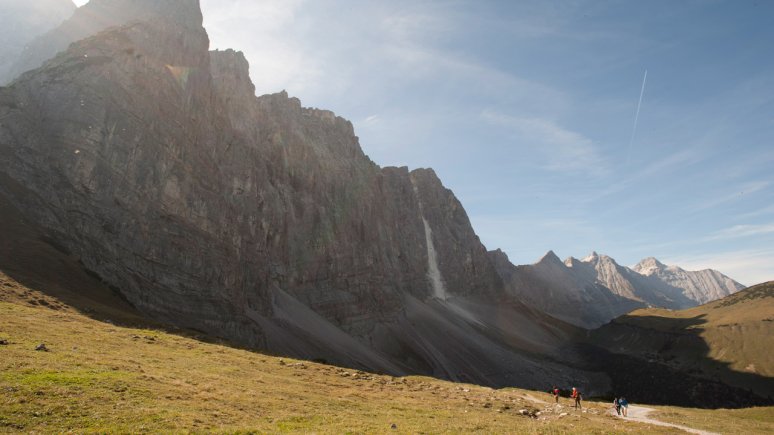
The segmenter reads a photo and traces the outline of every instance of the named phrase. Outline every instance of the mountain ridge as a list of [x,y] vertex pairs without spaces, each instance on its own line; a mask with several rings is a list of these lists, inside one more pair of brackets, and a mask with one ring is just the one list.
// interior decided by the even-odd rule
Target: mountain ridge
[[515,266],[508,259],[506,254],[499,250],[489,252],[511,295],[521,298],[531,305],[576,325],[587,328],[595,328],[633,309],[652,306],[676,309],[688,308],[721,298],[740,290],[745,287],[715,270],[691,272],[675,266],[667,266],[652,257],[646,258],[633,268],[620,265],[611,257],[594,251],[581,260],[570,256],[562,262],[553,251],[548,251],[536,264]]

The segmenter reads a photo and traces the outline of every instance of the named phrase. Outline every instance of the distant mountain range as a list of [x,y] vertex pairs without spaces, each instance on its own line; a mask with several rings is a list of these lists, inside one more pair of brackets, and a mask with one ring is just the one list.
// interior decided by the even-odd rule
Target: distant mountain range
[[687,271],[675,266],[667,266],[652,258],[645,259],[632,268],[620,265],[612,258],[595,252],[581,260],[571,257],[562,262],[552,250],[535,264],[518,266],[511,264],[504,252],[497,250],[489,253],[510,294],[525,303],[572,324],[586,328],[594,328],[634,309],[645,307],[659,307],[671,309],[681,309],[693,307],[740,291],[744,286],[719,272],[713,270]]

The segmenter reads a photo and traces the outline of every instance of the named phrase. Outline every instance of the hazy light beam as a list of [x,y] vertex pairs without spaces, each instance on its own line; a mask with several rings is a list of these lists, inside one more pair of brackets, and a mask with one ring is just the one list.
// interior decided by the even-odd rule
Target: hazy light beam
[[647,70],[645,70],[644,76],[643,80],[635,117],[634,122],[633,129],[628,149],[627,160],[627,166],[631,158],[631,154],[633,145],[635,139],[640,111],[646,86],[647,74]]

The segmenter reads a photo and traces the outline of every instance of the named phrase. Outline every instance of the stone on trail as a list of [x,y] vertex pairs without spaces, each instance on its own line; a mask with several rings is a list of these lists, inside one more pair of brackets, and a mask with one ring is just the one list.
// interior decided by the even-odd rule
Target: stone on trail
[[41,351],[48,352],[49,350],[44,343],[42,343],[37,346],[36,346],[35,350],[37,351]]

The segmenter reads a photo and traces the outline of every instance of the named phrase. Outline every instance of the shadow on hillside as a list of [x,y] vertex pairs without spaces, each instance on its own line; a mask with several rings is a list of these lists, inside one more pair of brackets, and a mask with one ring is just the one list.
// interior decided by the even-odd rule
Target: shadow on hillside
[[653,316],[624,317],[589,333],[585,340],[570,347],[584,356],[586,369],[603,371],[611,377],[613,386],[612,394],[625,396],[632,402],[649,404],[707,408],[737,408],[766,405],[774,405],[774,379],[751,372],[742,372],[731,369],[728,364],[711,358],[709,344],[699,335],[706,321],[704,314],[693,318],[675,319]]
[[[105,283],[94,273],[89,270],[63,246],[25,218],[4,195],[2,188],[9,186],[0,184],[0,262],[0,301],[8,302],[57,310],[70,308],[94,320],[126,327],[157,330],[190,338],[209,343],[225,344],[235,348],[245,348],[199,331],[180,328],[151,319],[137,310],[115,289]],[[261,354],[272,355],[263,350]]]

